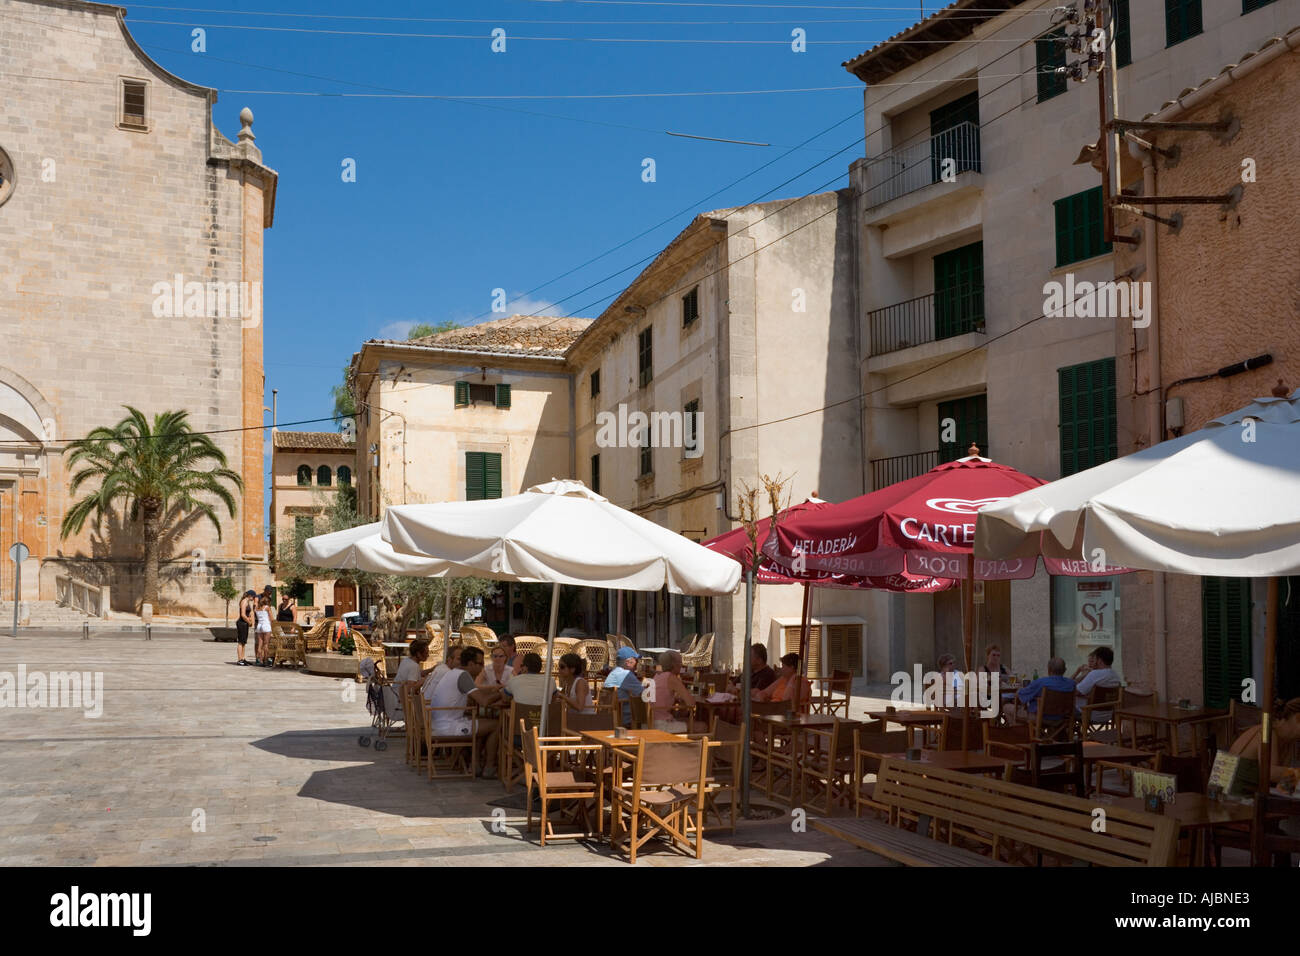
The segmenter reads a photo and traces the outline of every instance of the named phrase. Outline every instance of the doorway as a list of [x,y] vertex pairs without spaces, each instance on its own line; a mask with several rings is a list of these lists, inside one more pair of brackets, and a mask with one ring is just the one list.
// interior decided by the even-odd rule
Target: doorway
[[346,613],[357,610],[357,598],[355,585],[350,582],[339,580],[334,583],[334,616],[341,616]]

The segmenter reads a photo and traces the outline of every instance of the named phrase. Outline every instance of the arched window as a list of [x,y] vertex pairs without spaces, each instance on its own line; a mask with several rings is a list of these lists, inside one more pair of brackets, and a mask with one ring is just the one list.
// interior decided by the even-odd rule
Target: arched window
[[297,470],[297,484],[300,486],[311,486],[312,471],[309,465],[304,464],[299,466]]
[[348,466],[344,465],[338,468],[337,473],[337,478],[339,486],[349,486],[351,483],[351,471]]
[[330,467],[326,465],[321,465],[317,470],[317,485],[321,487],[329,487],[332,483],[332,473]]

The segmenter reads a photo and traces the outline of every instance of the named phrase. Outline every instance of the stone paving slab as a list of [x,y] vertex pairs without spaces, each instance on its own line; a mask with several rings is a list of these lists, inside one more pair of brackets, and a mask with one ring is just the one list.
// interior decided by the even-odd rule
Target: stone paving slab
[[[400,737],[383,752],[358,745],[358,736],[371,733],[362,687],[290,670],[230,666],[234,648],[188,635],[155,632],[150,642],[137,635],[105,635],[82,641],[79,632],[0,638],[0,695],[7,675],[76,671],[102,675],[101,716],[87,716],[87,706],[0,706],[0,866],[94,865],[98,866],[169,865],[627,866],[602,843],[566,841],[539,847],[535,831],[525,837],[523,810],[505,810],[504,832],[493,832],[492,802],[506,795],[499,780],[429,780],[405,766]],[[734,836],[723,829],[706,838],[703,861],[665,849],[650,849],[637,862],[647,866],[887,866],[893,864],[811,829],[795,833],[785,818],[740,823]]]

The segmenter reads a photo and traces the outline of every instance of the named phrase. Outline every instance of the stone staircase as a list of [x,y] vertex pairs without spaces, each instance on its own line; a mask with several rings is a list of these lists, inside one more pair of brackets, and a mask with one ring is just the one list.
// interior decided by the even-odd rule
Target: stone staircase
[[[101,621],[97,618],[90,618],[85,614],[73,608],[62,606],[53,601],[21,601],[20,606],[19,626],[23,627],[59,629],[70,628],[80,629],[83,622],[89,619],[94,623]],[[14,610],[12,601],[0,602],[0,630],[4,630],[12,626]]]

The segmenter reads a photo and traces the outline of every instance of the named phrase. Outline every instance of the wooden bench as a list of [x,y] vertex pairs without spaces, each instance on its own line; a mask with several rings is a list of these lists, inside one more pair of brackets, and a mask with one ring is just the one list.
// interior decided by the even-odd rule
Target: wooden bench
[[878,770],[874,799],[889,808],[890,824],[897,824],[901,812],[934,821],[937,833],[945,823],[950,844],[958,835],[990,846],[993,858],[999,860],[1021,848],[1051,856],[1067,861],[1104,866],[1174,866],[1178,834],[1178,823],[1170,817],[1100,805],[1105,811],[1105,832],[1094,831],[1096,802],[977,775],[937,769],[902,760],[885,759]]
[[868,851],[911,867],[958,866],[1006,866],[1010,865],[981,854],[945,843],[880,821],[867,818],[815,818],[810,821],[815,828]]

